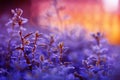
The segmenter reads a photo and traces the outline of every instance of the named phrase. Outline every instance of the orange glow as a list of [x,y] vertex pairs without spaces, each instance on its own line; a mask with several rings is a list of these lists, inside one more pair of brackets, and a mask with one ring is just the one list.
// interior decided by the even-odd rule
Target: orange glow
[[[66,26],[67,27],[71,28],[70,27],[69,25],[75,24],[79,24],[81,25],[89,32],[101,31],[101,32],[105,33],[106,36],[108,40],[111,44],[120,44],[120,12],[118,8],[118,11],[114,12],[109,12],[105,11],[102,1],[101,3],[102,0],[101,0],[98,2],[80,2],[80,0],[79,0],[75,2],[74,0],[70,0],[70,2],[67,0],[63,0],[63,1],[59,3],[61,4],[62,2],[65,6],[65,10],[61,11],[60,14],[61,17],[68,14],[71,17],[69,18],[70,19],[62,20],[63,23],[61,28],[61,26],[59,21],[54,19],[51,19],[52,22],[51,23],[52,26],[59,26],[60,30],[62,27],[63,30]],[[47,4],[50,2],[42,2],[44,3],[40,3],[39,10],[40,10],[40,15],[42,10],[43,11],[44,11],[46,6],[46,9],[49,5]]]

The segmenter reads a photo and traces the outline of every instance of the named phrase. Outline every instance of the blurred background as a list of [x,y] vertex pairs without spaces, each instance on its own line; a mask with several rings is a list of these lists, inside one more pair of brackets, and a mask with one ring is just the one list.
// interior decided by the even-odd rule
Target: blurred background
[[[83,28],[88,32],[94,32],[99,31],[104,33],[110,44],[120,45],[120,0],[0,0],[0,26],[4,26],[4,25],[8,20],[11,15],[10,11],[11,9],[20,8],[24,10],[23,16],[29,19],[29,25],[31,25],[33,27],[40,27],[52,26],[53,28],[57,28],[61,30],[59,31],[62,31],[69,28],[76,27],[76,25],[81,25],[79,26]],[[48,28],[50,27],[46,27]],[[2,30],[1,28],[0,30]]]

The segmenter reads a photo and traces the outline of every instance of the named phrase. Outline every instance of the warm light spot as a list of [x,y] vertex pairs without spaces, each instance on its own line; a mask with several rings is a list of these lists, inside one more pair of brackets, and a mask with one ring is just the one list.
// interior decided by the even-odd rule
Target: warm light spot
[[111,12],[117,11],[118,9],[119,4],[119,0],[103,0],[103,5],[105,10]]

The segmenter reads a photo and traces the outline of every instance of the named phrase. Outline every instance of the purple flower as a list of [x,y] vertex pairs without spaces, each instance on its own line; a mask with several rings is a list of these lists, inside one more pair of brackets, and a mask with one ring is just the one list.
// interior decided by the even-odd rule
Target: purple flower
[[16,26],[21,26],[23,24],[28,22],[28,19],[21,17],[21,16],[23,12],[23,10],[19,8],[16,8],[14,11],[12,8],[11,12],[13,15],[13,16],[6,25],[13,24],[11,25],[15,26],[18,25]]

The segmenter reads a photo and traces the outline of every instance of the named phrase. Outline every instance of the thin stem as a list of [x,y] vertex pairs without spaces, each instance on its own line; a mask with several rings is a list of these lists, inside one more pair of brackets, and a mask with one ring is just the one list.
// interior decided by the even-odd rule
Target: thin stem
[[13,36],[14,24],[12,27],[12,31],[10,35],[10,39],[8,41],[8,48],[7,48],[9,52],[7,56],[7,63],[6,64],[8,68],[10,65],[10,61],[12,53],[10,46],[12,45],[10,45],[12,40]]
[[[29,64],[31,63],[27,55],[26,54],[25,50],[24,47],[25,49],[24,37],[22,35],[22,31],[21,28],[19,33],[22,44],[22,50],[24,54],[24,58],[25,58],[27,64]],[[30,65],[29,68],[32,69],[32,66]],[[21,26],[20,25],[20,27],[21,27]]]

